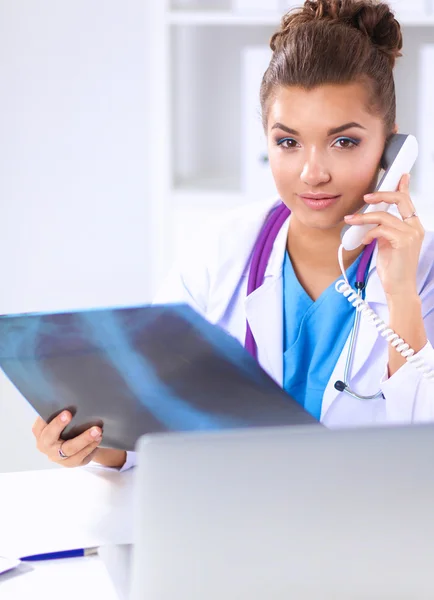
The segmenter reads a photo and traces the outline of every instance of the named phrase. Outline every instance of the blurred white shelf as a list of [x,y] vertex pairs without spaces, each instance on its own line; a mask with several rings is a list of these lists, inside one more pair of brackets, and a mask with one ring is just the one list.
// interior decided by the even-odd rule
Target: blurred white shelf
[[409,14],[401,17],[398,15],[398,19],[401,25],[405,27],[434,27],[434,15],[427,15],[425,16],[416,14],[414,15]]
[[187,206],[201,208],[210,208],[217,207],[228,208],[240,206],[246,203],[247,199],[241,190],[237,189],[236,186],[230,186],[228,181],[223,180],[217,183],[221,185],[213,185],[213,180],[197,180],[175,186],[171,191],[171,199],[174,206]]
[[235,192],[229,192],[206,190],[184,190],[174,189],[171,195],[173,203],[173,206],[184,206],[207,209],[216,207],[227,208],[235,208],[240,206],[248,201],[244,194]]
[[245,197],[240,188],[239,179],[236,175],[220,174],[207,174],[193,179],[176,182],[172,189],[171,194],[172,199],[176,205],[211,206],[217,206],[221,204],[225,206],[238,206],[246,201]]
[[244,14],[238,14],[228,10],[215,10],[211,11],[197,10],[187,10],[174,10],[169,13],[169,23],[176,25],[230,25],[239,26],[252,25],[277,26],[280,22],[282,15],[270,13],[256,13],[248,15]]
[[176,182],[171,191],[171,197],[174,206],[207,207],[211,208],[220,206],[223,208],[239,206],[247,201],[240,187],[239,177],[234,174],[222,174],[214,173],[212,174],[206,174],[187,180]]
[[[268,12],[247,14],[235,13],[229,10],[194,10],[173,10],[168,13],[168,20],[170,24],[175,25],[240,26],[277,26],[280,22],[282,16],[281,12],[276,14]],[[427,26],[431,27],[434,26],[434,14],[425,16],[416,14],[407,14],[404,16],[397,16],[402,26],[407,26],[418,27]]]

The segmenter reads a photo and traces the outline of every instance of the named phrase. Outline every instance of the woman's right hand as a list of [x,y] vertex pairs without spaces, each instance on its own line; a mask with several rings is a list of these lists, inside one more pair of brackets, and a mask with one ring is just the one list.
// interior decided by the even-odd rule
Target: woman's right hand
[[[39,416],[32,427],[32,431],[36,439],[36,445],[38,450],[44,454],[52,461],[66,467],[72,467],[83,466],[89,463],[94,457],[97,452],[100,443],[102,439],[102,432],[101,428],[94,426],[74,438],[65,441],[60,438],[61,433],[66,426],[71,420],[73,415],[68,411],[64,411],[48,424]],[[62,458],[59,452],[60,447],[67,458]]]

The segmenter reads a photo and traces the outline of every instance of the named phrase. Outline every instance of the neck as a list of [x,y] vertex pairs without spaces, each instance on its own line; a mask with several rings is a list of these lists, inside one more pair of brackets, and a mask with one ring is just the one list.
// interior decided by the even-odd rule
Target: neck
[[[333,274],[340,270],[338,264],[338,250],[341,243],[341,232],[343,225],[339,225],[335,228],[324,230],[309,228],[295,218],[291,218],[288,234],[287,248],[293,262],[305,265],[315,269],[320,269],[325,273]],[[346,269],[353,263],[363,250],[363,245],[352,251],[344,251],[343,255],[345,268]]]

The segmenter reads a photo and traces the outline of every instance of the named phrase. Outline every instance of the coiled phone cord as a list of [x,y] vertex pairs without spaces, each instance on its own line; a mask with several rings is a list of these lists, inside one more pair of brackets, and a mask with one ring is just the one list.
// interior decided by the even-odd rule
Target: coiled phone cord
[[407,361],[415,366],[422,374],[427,379],[434,380],[434,370],[429,367],[422,358],[416,355],[414,350],[390,328],[384,322],[371,308],[367,302],[352,288],[348,281],[345,270],[343,259],[343,246],[341,245],[338,252],[338,257],[339,263],[344,279],[340,279],[335,285],[336,291],[342,294],[362,316],[374,324],[381,336],[397,350]]

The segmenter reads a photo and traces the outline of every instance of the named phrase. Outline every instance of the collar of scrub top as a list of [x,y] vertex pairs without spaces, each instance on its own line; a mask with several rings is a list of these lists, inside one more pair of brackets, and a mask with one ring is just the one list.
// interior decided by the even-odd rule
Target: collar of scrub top
[[[256,241],[250,266],[247,290],[247,295],[249,295],[262,285],[267,265],[271,255],[274,243],[279,232],[291,213],[284,203],[280,202],[270,215],[262,229]],[[363,290],[366,284],[370,261],[376,245],[375,240],[365,247],[362,257],[357,270],[356,279],[356,289]],[[246,350],[257,360],[257,346],[248,322],[247,323],[245,345]]]

